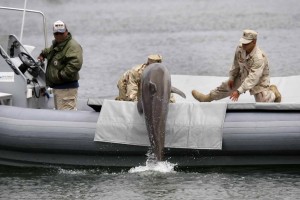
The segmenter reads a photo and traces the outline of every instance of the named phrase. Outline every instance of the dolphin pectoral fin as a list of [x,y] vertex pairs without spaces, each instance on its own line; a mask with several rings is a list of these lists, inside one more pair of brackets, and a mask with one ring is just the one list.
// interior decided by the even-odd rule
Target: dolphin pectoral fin
[[137,103],[137,109],[140,115],[143,114],[143,109],[141,100],[139,99]]
[[180,90],[172,86],[171,89],[171,93],[175,93],[179,95],[184,98],[186,98],[186,95]]
[[157,92],[157,88],[156,84],[151,81],[149,83],[149,90],[152,95],[156,93]]

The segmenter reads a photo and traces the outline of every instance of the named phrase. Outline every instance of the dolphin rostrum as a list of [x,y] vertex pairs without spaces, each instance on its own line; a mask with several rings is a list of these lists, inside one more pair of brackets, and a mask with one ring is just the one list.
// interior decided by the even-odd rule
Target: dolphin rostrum
[[137,109],[140,114],[144,113],[146,125],[149,137],[150,143],[150,149],[158,161],[162,161],[164,155],[165,133],[166,122],[169,108],[169,102],[171,93],[176,93],[185,98],[186,98],[185,94],[177,88],[171,86],[171,77],[167,68],[159,63],[154,63],[145,68],[141,78],[140,91],[140,97],[137,104]]

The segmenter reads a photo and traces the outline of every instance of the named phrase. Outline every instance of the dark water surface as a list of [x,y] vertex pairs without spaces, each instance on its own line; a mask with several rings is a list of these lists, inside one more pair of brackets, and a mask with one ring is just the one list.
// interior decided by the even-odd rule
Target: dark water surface
[[[259,31],[258,44],[267,53],[270,63],[272,76],[288,76],[300,73],[300,57],[299,53],[300,39],[300,0],[255,0],[251,1],[229,0],[113,0],[69,0],[28,0],[27,8],[42,11],[47,18],[48,44],[52,41],[51,25],[55,21],[60,19],[66,22],[70,31],[83,47],[84,51],[84,63],[81,73],[79,98],[114,96],[117,94],[116,82],[123,71],[137,64],[145,62],[148,54],[158,53],[163,55],[164,61],[172,74],[226,76],[229,67],[232,62],[234,51],[244,28],[250,28]],[[0,199],[188,199],[287,199],[291,200],[300,199],[300,169],[296,167],[262,168],[240,168],[181,170],[177,170],[167,173],[149,172],[131,173],[126,169],[119,170],[97,169],[78,169],[74,170],[60,169],[45,170],[41,169],[21,169],[0,167]],[[36,57],[43,47],[41,20],[38,15],[26,14],[26,20],[23,39],[23,43],[37,46],[33,53]],[[0,10],[0,35],[13,33],[19,37],[22,13],[14,14]],[[0,0],[0,6],[23,7],[23,0]]]
[[78,170],[66,169],[15,169],[1,168],[0,175],[0,179],[1,199],[105,199],[138,199],[213,199],[264,199],[268,200],[283,199],[299,199],[300,176],[299,169],[295,167],[257,168],[244,167],[242,168],[216,168],[179,171],[170,173],[163,173],[147,171],[139,173],[128,173],[127,169],[120,170],[94,169],[82,169]]

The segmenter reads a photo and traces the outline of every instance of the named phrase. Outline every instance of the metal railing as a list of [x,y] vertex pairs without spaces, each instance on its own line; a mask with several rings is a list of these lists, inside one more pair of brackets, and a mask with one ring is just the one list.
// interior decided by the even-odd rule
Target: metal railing
[[[46,20],[45,16],[41,11],[33,10],[19,8],[5,7],[1,7],[0,5],[0,9],[7,10],[18,11],[25,12],[23,13],[27,12],[31,13],[40,14],[42,16],[43,20],[43,27],[44,35],[45,45],[45,49],[48,46],[47,41],[47,35],[46,24]],[[23,29],[21,26],[21,32],[20,37],[22,38],[23,33]],[[24,22],[23,20],[22,27]],[[25,17],[23,14],[23,18]]]

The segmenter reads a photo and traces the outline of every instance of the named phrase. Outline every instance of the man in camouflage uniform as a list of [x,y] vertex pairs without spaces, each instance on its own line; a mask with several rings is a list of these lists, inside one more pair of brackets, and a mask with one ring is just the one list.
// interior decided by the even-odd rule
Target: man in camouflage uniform
[[222,99],[229,96],[232,101],[238,101],[239,96],[249,90],[251,95],[254,95],[256,102],[281,102],[281,95],[275,85],[270,85],[270,80],[269,71],[268,60],[264,52],[256,45],[257,37],[257,32],[250,30],[244,30],[242,38],[240,40],[240,44],[237,48],[235,54],[234,61],[229,73],[229,80],[223,83],[218,87],[210,92],[209,94],[205,95],[195,90],[191,91],[194,98],[201,102],[210,102],[214,100]]
[[[162,56],[160,55],[149,55],[146,63],[138,65],[126,71],[120,78],[118,82],[117,86],[119,90],[119,96],[115,98],[115,100],[126,101],[136,101],[138,100],[139,92],[139,88],[141,81],[141,77],[143,72],[146,67],[153,63],[161,63],[162,61]],[[171,95],[170,102],[175,102],[173,95]]]

